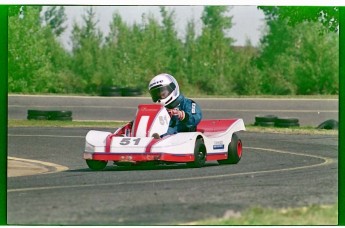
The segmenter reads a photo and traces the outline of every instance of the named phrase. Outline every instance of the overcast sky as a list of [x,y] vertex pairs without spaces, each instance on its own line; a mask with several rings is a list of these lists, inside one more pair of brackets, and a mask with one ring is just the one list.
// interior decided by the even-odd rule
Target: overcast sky
[[[261,36],[265,25],[263,12],[256,8],[258,7],[251,5],[253,6],[231,6],[229,13],[233,18],[233,26],[230,31],[229,35],[236,40],[235,45],[244,45],[248,38],[254,46],[258,45]],[[130,24],[134,22],[141,23],[141,18],[143,13],[147,14],[152,13],[159,22],[161,19],[158,6],[93,6],[96,13],[96,18],[98,21],[98,26],[106,37],[109,31],[109,25],[112,19],[113,12],[119,12],[123,20]],[[175,9],[175,24],[180,38],[183,38],[186,30],[186,22],[194,18],[196,23],[197,29],[201,29],[201,23],[200,18],[203,10],[203,6],[166,6],[168,11]],[[80,25],[82,21],[81,15],[85,13],[87,6],[65,6],[65,10],[68,19],[67,24],[67,28],[61,39],[62,41],[69,50],[70,47],[70,40],[72,25],[75,21]]]

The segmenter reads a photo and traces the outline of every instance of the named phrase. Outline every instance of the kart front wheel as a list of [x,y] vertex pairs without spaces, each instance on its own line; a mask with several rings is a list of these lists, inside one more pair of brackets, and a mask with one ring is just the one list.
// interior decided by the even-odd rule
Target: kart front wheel
[[98,171],[98,170],[102,170],[106,167],[107,163],[107,161],[90,160],[89,160],[86,160],[86,162],[88,166],[90,169]]
[[218,163],[221,164],[237,164],[240,160],[242,156],[242,143],[241,141],[236,134],[233,134],[232,137],[230,144],[228,146],[228,158],[224,160],[218,160]]
[[202,139],[200,138],[196,140],[194,152],[194,161],[186,164],[190,167],[199,168],[205,165],[206,159],[206,148]]

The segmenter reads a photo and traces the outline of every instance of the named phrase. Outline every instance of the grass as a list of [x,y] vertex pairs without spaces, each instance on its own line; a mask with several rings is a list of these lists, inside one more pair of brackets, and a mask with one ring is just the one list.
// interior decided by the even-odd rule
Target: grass
[[82,127],[118,127],[123,125],[127,122],[123,121],[68,121],[46,120],[10,120],[12,119],[8,120],[8,127],[71,127],[75,128]]
[[199,221],[187,224],[185,225],[255,225],[338,225],[338,204],[332,205],[315,205],[306,207],[294,208],[277,209],[267,208],[262,208],[258,207],[245,210],[242,212],[237,212],[230,210],[226,212],[222,218],[217,218]]
[[[9,119],[8,122],[8,127],[71,127],[75,128],[82,127],[102,127],[106,128],[111,127],[118,127],[123,125],[127,122],[123,121],[65,121],[43,120],[19,120]],[[247,125],[246,128],[248,132],[259,132],[270,133],[293,134],[313,134],[334,135],[338,135],[338,130],[334,130],[316,129],[312,127],[297,127],[285,128],[267,127],[263,127],[251,125]]]
[[291,134],[304,134],[323,135],[338,135],[338,130],[334,130],[318,129],[309,126],[303,127],[292,127],[288,128],[270,127],[265,127],[250,125],[246,125],[246,130],[250,132],[259,132],[272,133]]

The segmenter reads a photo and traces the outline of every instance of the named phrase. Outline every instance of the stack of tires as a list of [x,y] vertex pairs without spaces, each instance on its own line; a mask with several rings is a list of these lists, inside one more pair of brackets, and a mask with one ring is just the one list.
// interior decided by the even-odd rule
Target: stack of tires
[[277,118],[275,122],[275,127],[298,127],[300,126],[299,121],[297,118],[281,117],[279,118]]
[[122,89],[118,87],[112,86],[102,86],[101,89],[101,96],[121,96],[122,94]]
[[57,111],[39,110],[28,110],[27,115],[27,119],[30,120],[53,120],[68,121],[72,121],[72,111]]
[[286,127],[284,128],[291,127],[298,127],[300,126],[299,121],[297,118],[284,117],[280,117],[273,115],[259,115],[255,116],[255,121],[254,125],[256,126],[275,127]]
[[256,115],[255,118],[255,124],[253,125],[257,126],[274,127],[276,119],[277,119],[277,116],[273,115],[266,115],[264,116],[260,115]]
[[129,87],[125,87],[107,86],[102,86],[101,89],[101,96],[138,96],[142,95],[142,92],[140,88]]
[[141,89],[137,88],[125,87],[126,88],[122,88],[122,96],[138,96],[142,95],[142,93]]

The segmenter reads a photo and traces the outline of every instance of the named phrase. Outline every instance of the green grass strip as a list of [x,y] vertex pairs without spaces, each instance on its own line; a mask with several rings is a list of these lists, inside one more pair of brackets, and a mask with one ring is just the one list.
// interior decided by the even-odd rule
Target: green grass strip
[[8,120],[8,127],[76,127],[74,128],[83,127],[100,127],[109,128],[116,127],[116,128],[123,125],[128,122],[122,121],[70,121],[48,120]]
[[[8,127],[76,127],[74,128],[83,127],[93,127],[116,128],[121,126],[128,122],[124,121],[67,121],[45,120],[8,120]],[[246,128],[248,132],[257,132],[270,133],[293,134],[310,134],[333,135],[338,135],[338,130],[334,130],[316,129],[312,127],[292,127],[288,128],[268,127],[263,127],[251,125],[247,125]]]
[[305,207],[293,208],[279,209],[265,208],[257,207],[245,210],[240,212],[229,210],[225,212],[223,218],[217,218],[199,221],[191,223],[185,225],[255,225],[338,225],[338,204],[332,205],[317,205]]

